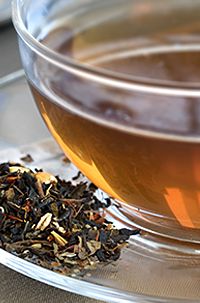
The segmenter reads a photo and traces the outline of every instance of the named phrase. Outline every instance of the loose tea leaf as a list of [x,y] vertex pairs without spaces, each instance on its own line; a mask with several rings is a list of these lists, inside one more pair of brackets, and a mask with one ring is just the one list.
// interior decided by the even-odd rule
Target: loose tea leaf
[[[46,172],[37,169],[33,171],[20,164],[14,163],[4,163],[0,165],[0,247],[18,256],[27,260],[63,274],[72,275],[79,274],[101,262],[116,261],[120,256],[121,249],[127,245],[127,241],[131,235],[139,234],[139,230],[120,229],[116,229],[111,222],[107,221],[105,217],[105,208],[109,207],[111,203],[109,197],[102,202],[95,196],[96,186],[88,182],[80,182],[76,185],[70,181],[65,181]],[[78,180],[81,174],[79,173],[73,180]]]
[[27,154],[27,155],[20,158],[20,160],[26,163],[32,163],[34,161],[31,155],[29,154]]
[[64,157],[63,157],[62,161],[65,163],[70,163],[70,161],[66,156]]
[[76,176],[71,179],[74,180],[74,181],[79,179],[82,175],[83,174],[79,171]]

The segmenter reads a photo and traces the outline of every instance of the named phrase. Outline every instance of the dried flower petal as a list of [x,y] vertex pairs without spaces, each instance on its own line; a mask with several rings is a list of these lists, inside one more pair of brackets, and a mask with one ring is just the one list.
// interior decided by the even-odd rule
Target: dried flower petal
[[64,257],[73,258],[77,256],[75,253],[72,253],[66,252],[58,255],[60,256],[58,257]]
[[14,173],[19,172],[21,173],[28,172],[26,173],[30,172],[30,169],[20,166],[13,166],[9,167],[9,169],[10,173]]
[[65,234],[66,232],[67,231],[56,222],[51,223],[53,224],[60,233]]
[[96,241],[94,240],[90,240],[92,241],[88,241],[87,244],[88,247],[91,253],[91,255],[95,254],[97,250],[99,250],[101,247],[101,242]]
[[41,243],[37,243],[30,246],[34,249],[41,249],[42,248],[42,244]]
[[52,175],[46,172],[39,172],[35,174],[36,181],[37,180],[41,182],[41,183],[48,184],[53,183],[57,183],[57,179]]
[[51,222],[52,218],[52,214],[51,213],[47,213],[43,216],[42,216],[35,229],[38,230],[44,231],[49,225]]

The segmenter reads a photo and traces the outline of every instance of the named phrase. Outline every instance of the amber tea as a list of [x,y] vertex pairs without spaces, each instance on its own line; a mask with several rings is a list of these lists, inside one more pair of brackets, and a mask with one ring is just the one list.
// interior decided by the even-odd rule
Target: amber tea
[[[44,64],[41,59],[36,59],[34,64],[40,83],[37,87],[30,81],[32,91],[40,111],[49,129],[66,154],[77,167],[91,180],[99,187],[124,205],[137,209],[141,216],[149,215],[152,219],[157,218],[166,219],[181,228],[200,229],[200,99],[184,96],[177,94],[149,93],[109,86],[89,80],[82,75],[54,69],[49,63]],[[177,18],[173,24],[160,21],[160,27],[156,27],[152,18],[150,25],[135,29],[131,23],[131,13],[123,16],[123,20],[107,21],[100,25],[74,32],[65,24],[43,34],[40,39],[42,43],[60,53],[66,58],[70,57],[82,63],[87,67],[95,68],[100,74],[108,72],[118,79],[140,82],[149,87],[157,83],[164,88],[169,86],[174,89],[199,89],[200,55],[199,49],[195,45],[195,34],[200,31],[200,21],[188,12],[184,19]],[[192,32],[194,43],[190,45],[171,45],[175,36],[179,43]],[[142,9],[151,9],[151,7],[138,7]]]

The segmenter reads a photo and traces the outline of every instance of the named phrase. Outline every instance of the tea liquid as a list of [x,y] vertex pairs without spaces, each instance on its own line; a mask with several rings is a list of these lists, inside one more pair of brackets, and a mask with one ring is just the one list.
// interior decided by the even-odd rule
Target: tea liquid
[[[38,106],[48,127],[55,138],[67,155],[78,168],[99,187],[113,197],[136,208],[174,220],[181,226],[191,228],[200,228],[200,99],[185,97],[135,92],[108,87],[65,72],[57,71],[36,60],[35,65],[43,88],[42,92],[31,84],[33,93]],[[167,28],[161,27],[160,32],[149,28],[148,37],[136,36],[136,29],[130,27],[130,17],[123,22],[117,22],[111,27],[94,27],[76,35],[65,25],[47,34],[42,42],[64,55],[72,57],[89,65],[108,70],[116,75],[135,78],[151,84],[158,81],[163,85],[172,85],[184,88],[200,88],[200,52],[191,46],[183,50],[178,47],[171,47],[169,42],[176,38],[184,39],[192,30],[196,34],[200,27],[199,21],[188,22],[187,26],[180,24],[173,24]],[[116,39],[121,32],[129,34],[123,40]],[[49,67],[48,82],[44,79],[43,74]],[[163,33],[165,31],[166,41],[162,41]],[[185,34],[181,36],[183,29]]]

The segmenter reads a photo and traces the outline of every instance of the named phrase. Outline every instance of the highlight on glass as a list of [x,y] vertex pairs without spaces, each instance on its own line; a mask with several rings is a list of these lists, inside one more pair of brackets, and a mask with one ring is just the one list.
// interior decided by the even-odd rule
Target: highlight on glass
[[126,224],[131,224],[158,235],[191,242],[200,243],[200,81],[199,77],[200,63],[200,30],[199,13],[200,5],[199,1],[153,0],[76,0],[72,1],[60,0],[23,1],[14,0],[14,23],[19,35],[21,57],[28,81],[39,110],[47,126],[55,139],[72,162],[97,186],[114,198],[118,206],[118,217]]

